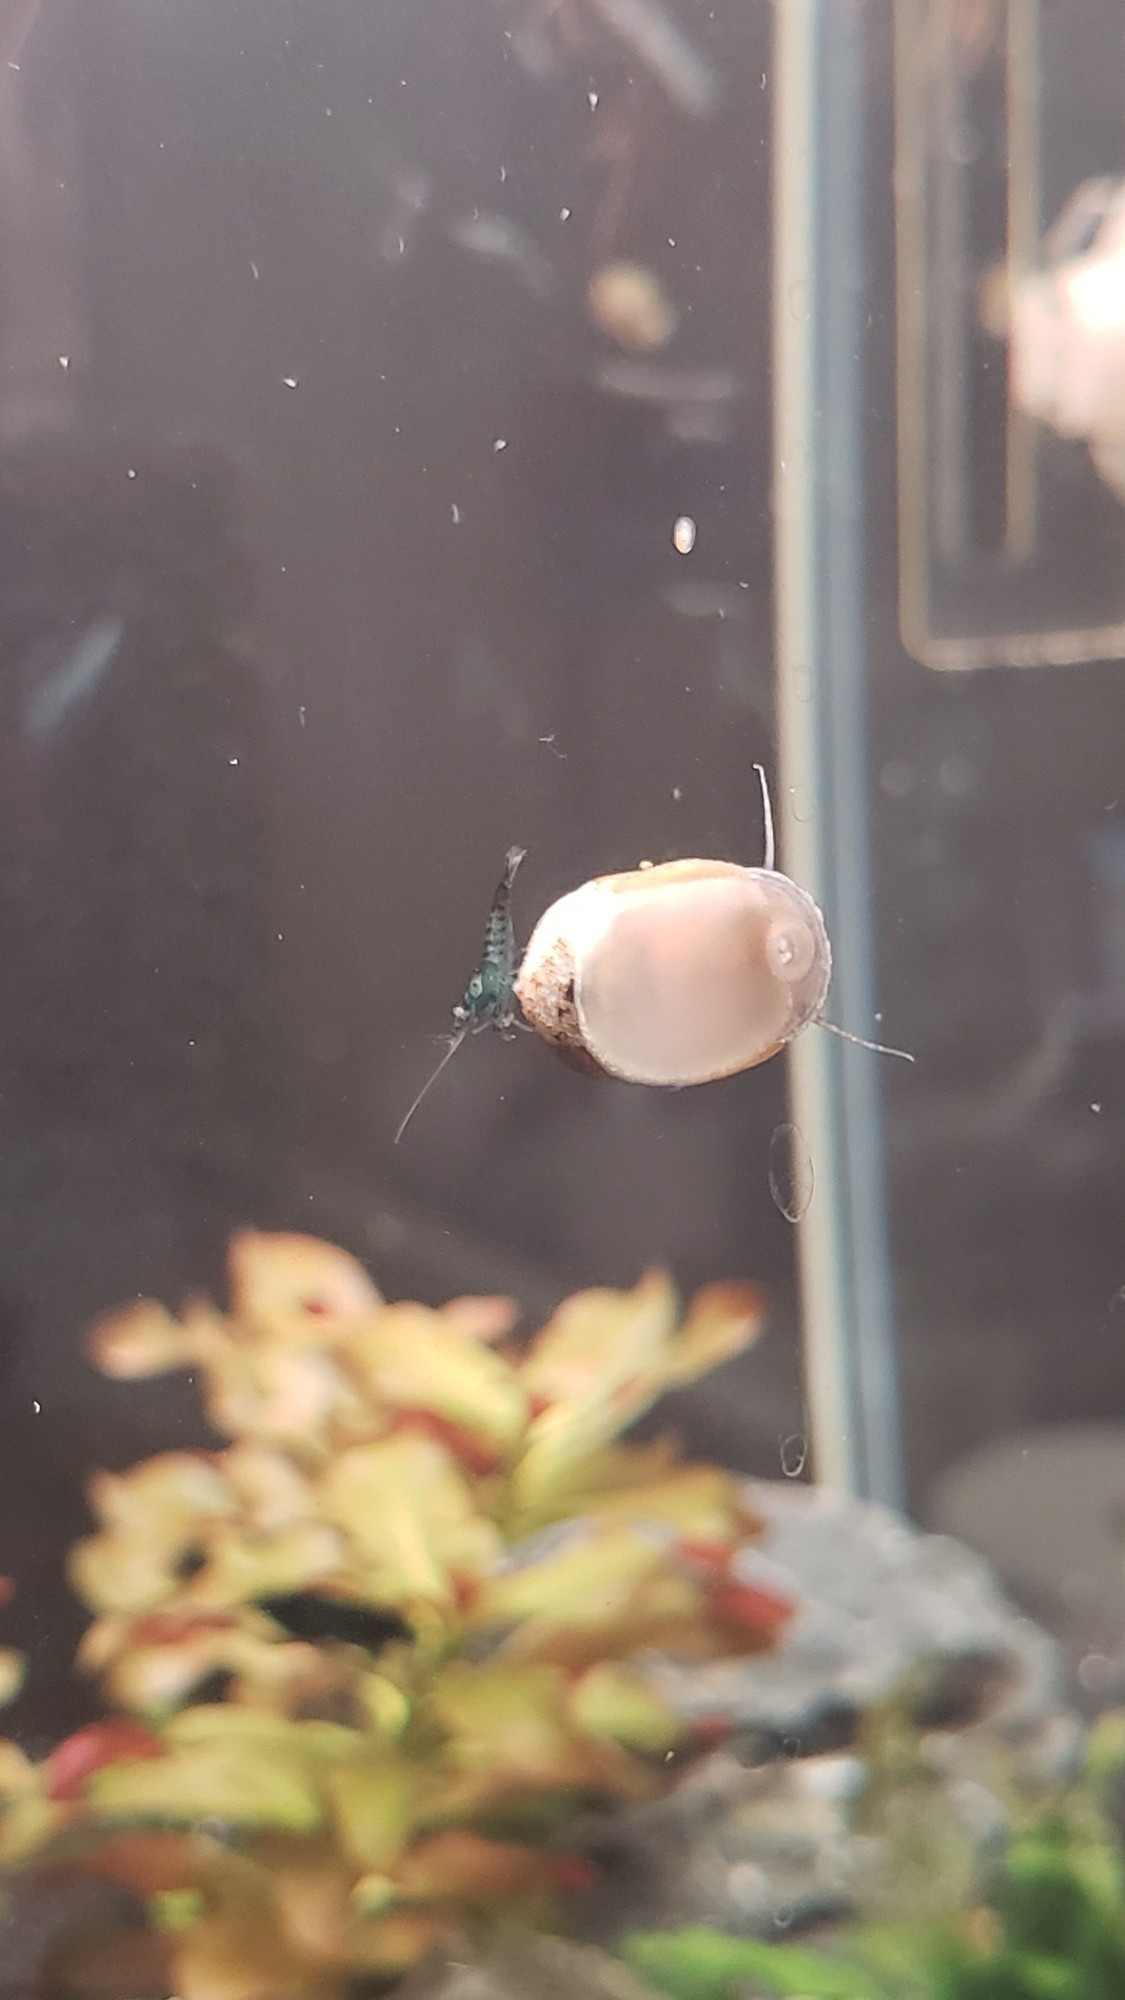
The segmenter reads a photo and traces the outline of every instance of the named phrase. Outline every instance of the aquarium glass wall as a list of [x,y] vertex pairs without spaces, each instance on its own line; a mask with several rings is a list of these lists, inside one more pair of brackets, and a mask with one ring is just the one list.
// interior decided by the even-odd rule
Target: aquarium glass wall
[[[360,1258],[387,1299],[513,1298],[525,1332],[569,1294],[667,1270],[685,1300],[706,1284],[761,1287],[762,1335],[703,1380],[684,1367],[636,1439],[675,1426],[688,1454],[766,1481],[825,1484],[894,1507],[982,1553],[1016,1603],[1059,1637],[1080,1698],[1097,1704],[1125,1681],[1125,28],[1109,0],[3,0],[0,9],[0,1193],[0,1571],[15,1582],[4,1638],[28,1663],[11,1728],[35,1756],[97,1710],[72,1656],[89,1616],[69,1550],[88,1530],[91,1475],[215,1445],[202,1347],[94,1350],[87,1329],[122,1304],[224,1296],[227,1244],[240,1229],[321,1237]],[[639,910],[663,863],[765,864],[771,806],[777,865],[822,910],[833,970],[806,914],[727,955],[690,927],[604,971],[599,914],[550,989],[512,988],[522,949],[557,898],[597,878],[637,874],[613,910]],[[700,1082],[678,1036],[700,1037]]]

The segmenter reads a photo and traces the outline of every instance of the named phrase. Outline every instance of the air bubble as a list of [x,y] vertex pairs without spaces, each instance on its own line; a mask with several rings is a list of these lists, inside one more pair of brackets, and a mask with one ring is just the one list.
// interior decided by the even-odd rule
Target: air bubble
[[801,1477],[806,1467],[808,1456],[808,1442],[804,1433],[792,1433],[785,1437],[780,1443],[780,1461],[782,1473],[786,1478],[795,1479]]
[[809,1208],[815,1188],[815,1175],[811,1155],[803,1136],[795,1125],[787,1123],[776,1127],[770,1138],[768,1176],[771,1195],[781,1214],[793,1225],[799,1223]]

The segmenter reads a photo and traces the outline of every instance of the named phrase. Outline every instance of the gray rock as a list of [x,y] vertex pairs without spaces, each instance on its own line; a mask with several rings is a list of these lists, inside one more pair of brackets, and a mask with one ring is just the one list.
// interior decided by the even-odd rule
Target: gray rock
[[588,1826],[586,1840],[600,1873],[581,1913],[582,1934],[609,1942],[631,1928],[710,1923],[734,1932],[775,1937],[863,1909],[873,1915],[922,1914],[961,1892],[983,1852],[1005,1838],[1010,1799],[1068,1777],[1081,1747],[1081,1726],[1064,1705],[1059,1657],[1052,1641],[1008,1603],[984,1561],[951,1539],[922,1533],[884,1509],[810,1488],[755,1483],[749,1493],[767,1532],[739,1558],[743,1577],[789,1594],[800,1607],[781,1647],[765,1658],[686,1666],[658,1657],[645,1662],[654,1682],[685,1717],[725,1717],[735,1733],[729,1748],[690,1768],[664,1801]]
[[621,1962],[587,1946],[552,1937],[530,1935],[457,1960],[439,1958],[423,1963],[395,1988],[395,2000],[653,2000],[652,1994]]
[[1008,1602],[985,1561],[949,1537],[923,1533],[887,1509],[815,1488],[755,1481],[747,1494],[767,1526],[761,1540],[746,1547],[738,1561],[741,1576],[791,1596],[799,1608],[780,1648],[766,1657],[686,1668],[667,1661],[652,1661],[653,1678],[682,1714],[725,1716],[739,1730],[783,1742],[792,1755],[819,1741],[828,1724],[846,1741],[854,1718],[914,1681],[923,1718],[950,1728],[985,1719],[996,1735],[1033,1753],[1049,1745],[1062,1770],[1078,1741],[1077,1728],[1065,1714],[1061,1660],[1054,1642]]

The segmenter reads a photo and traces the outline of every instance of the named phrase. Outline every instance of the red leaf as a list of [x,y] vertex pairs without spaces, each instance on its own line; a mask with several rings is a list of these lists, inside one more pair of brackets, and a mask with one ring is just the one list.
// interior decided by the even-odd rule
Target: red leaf
[[764,1639],[772,1639],[794,1615],[795,1605],[764,1589],[728,1578],[714,1590],[710,1598],[711,1607],[721,1617],[735,1625],[761,1634]]
[[454,1574],[450,1577],[457,1609],[464,1614],[470,1610],[479,1596],[481,1588],[480,1580],[470,1576]]
[[699,1716],[690,1723],[690,1741],[693,1746],[702,1749],[715,1748],[729,1740],[734,1732],[734,1725],[729,1717],[717,1714]]
[[129,1636],[131,1644],[157,1646],[181,1644],[202,1632],[229,1629],[237,1624],[237,1618],[227,1613],[178,1612],[168,1611],[152,1613],[135,1621],[130,1629]]
[[402,1410],[391,1431],[420,1430],[442,1445],[463,1469],[474,1475],[483,1476],[498,1470],[504,1461],[500,1453],[467,1430],[432,1411],[421,1409]]
[[47,1760],[47,1795],[53,1802],[70,1802],[80,1797],[90,1777],[104,1766],[123,1760],[158,1757],[164,1755],[164,1747],[159,1738],[128,1718],[116,1718],[86,1726],[62,1741]]
[[577,1854],[554,1856],[551,1869],[554,1886],[564,1893],[580,1893],[590,1889],[596,1877],[596,1871],[593,1865],[587,1858]]
[[721,1576],[727,1572],[731,1558],[738,1546],[735,1540],[706,1540],[695,1538],[684,1538],[677,1545],[677,1555],[694,1570]]

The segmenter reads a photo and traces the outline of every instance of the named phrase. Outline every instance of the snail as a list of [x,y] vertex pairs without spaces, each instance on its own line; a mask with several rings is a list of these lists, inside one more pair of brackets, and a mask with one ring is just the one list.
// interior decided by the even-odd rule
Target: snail
[[758,868],[716,859],[681,859],[592,879],[554,902],[535,925],[521,962],[517,957],[510,911],[511,887],[523,850],[512,849],[489,916],[481,965],[471,979],[444,1056],[418,1093],[397,1130],[397,1144],[422,1099],[467,1035],[491,1026],[508,1036],[518,1024],[532,1029],[571,1066],[588,1074],[657,1087],[681,1087],[709,1082],[755,1067],[773,1057],[811,1023],[869,1050],[913,1061],[914,1056],[855,1035],[823,1017],[833,958],[823,916],[811,895],[774,867],[774,827],[765,771],[755,764],[761,784],[765,832],[765,862]]
[[653,1086],[684,1087],[732,1075],[770,1060],[811,1022],[878,1052],[914,1058],[851,1034],[822,1018],[833,957],[822,913],[808,893],[774,867],[774,829],[765,772],[756,764],[762,788],[766,854],[761,868],[712,859],[683,859],[592,879],[552,904],[534,928],[513,987],[525,1021],[571,1065],[585,1072]]

